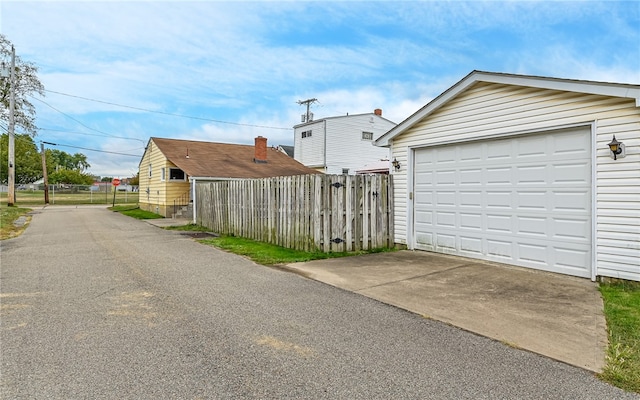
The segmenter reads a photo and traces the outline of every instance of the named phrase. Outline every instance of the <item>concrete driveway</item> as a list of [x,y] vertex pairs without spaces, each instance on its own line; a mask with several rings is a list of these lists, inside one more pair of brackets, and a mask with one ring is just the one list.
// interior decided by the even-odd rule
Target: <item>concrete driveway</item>
[[316,280],[369,297],[454,326],[500,341],[510,346],[528,350],[591,371],[600,372],[604,365],[607,342],[606,323],[603,313],[603,303],[596,283],[585,279],[465,258],[427,252],[406,250],[394,252],[290,264],[286,268]]

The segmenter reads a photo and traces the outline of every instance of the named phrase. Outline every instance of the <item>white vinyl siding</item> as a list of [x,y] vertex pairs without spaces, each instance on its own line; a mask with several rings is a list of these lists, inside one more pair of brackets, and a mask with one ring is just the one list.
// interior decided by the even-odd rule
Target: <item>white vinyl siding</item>
[[395,126],[395,124],[370,114],[365,114],[345,117],[339,117],[327,119],[327,174],[340,174],[346,168],[352,173],[366,165],[389,157],[389,149],[375,146],[371,141],[362,140],[362,131],[372,132],[375,139]]
[[[374,146],[371,140],[363,140],[363,132],[371,133],[374,140],[394,127],[397,124],[373,114],[361,114],[327,118],[305,124],[297,125],[294,130],[295,159],[308,167],[317,169],[328,174],[341,174],[343,170],[348,169],[350,174],[355,174],[355,171],[366,165],[389,158],[389,149],[381,147]],[[312,135],[303,138],[303,132],[312,131]]]
[[[294,159],[306,166],[314,168],[324,166],[325,143],[324,136],[324,121],[319,121],[299,126],[294,129]],[[303,138],[302,132],[309,132],[310,130],[312,134]]]
[[[595,133],[593,138],[595,172],[593,194],[595,201],[595,258],[597,275],[640,280],[640,179],[640,110],[631,99],[493,83],[479,82],[470,87],[391,141],[392,154],[403,166],[400,171],[394,172],[395,204],[408,207],[397,207],[394,216],[396,242],[408,244],[407,230],[413,207],[407,187],[413,172],[413,149],[429,146],[441,145],[520,134],[532,134],[570,126],[592,125]],[[609,157],[607,145],[614,134],[618,140],[625,143],[627,156],[615,161]]]

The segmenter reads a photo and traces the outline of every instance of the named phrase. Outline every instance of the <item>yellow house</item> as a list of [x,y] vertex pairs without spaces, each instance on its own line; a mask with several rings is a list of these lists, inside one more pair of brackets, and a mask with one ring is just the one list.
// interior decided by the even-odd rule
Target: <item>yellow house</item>
[[192,178],[212,180],[245,179],[312,174],[317,172],[303,165],[276,148],[268,147],[266,138],[260,136],[255,138],[255,146],[245,145],[159,138],[151,137],[139,165],[139,204],[141,209],[157,213],[166,217],[172,217],[178,209],[190,203]]

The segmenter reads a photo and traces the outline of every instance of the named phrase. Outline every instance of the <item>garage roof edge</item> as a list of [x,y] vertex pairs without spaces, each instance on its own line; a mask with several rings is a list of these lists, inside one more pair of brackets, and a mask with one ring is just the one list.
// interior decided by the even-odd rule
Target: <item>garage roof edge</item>
[[532,87],[546,89],[566,91],[634,99],[636,107],[640,107],[640,85],[578,80],[536,76],[489,72],[474,70],[469,74],[400,123],[376,140],[373,144],[383,147],[389,147],[391,140],[404,132],[454,98],[477,82],[483,82]]

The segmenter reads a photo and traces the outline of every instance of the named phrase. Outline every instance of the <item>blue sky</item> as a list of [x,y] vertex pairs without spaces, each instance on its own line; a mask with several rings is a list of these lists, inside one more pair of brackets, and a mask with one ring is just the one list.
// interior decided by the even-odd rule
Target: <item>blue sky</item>
[[36,141],[58,142],[60,150],[85,153],[91,166],[90,172],[98,175],[128,177],[135,174],[147,140],[152,136],[248,144],[259,134],[268,138],[268,145],[293,144],[293,129],[305,109],[295,102],[315,97],[320,101],[312,106],[316,118],[370,112],[381,107],[384,117],[399,123],[473,70],[640,84],[640,1],[621,2],[528,2],[332,1],[312,2],[126,1],[1,1],[0,6],[0,31],[14,43],[18,55],[40,66],[39,76],[46,89],[46,97],[36,100],[39,131]]

